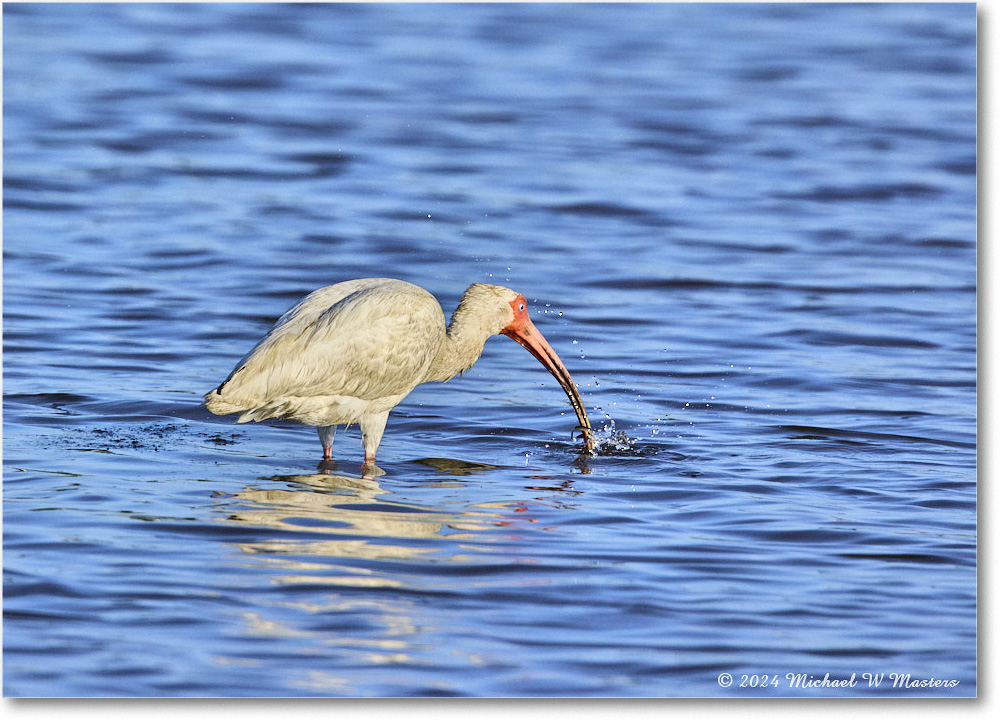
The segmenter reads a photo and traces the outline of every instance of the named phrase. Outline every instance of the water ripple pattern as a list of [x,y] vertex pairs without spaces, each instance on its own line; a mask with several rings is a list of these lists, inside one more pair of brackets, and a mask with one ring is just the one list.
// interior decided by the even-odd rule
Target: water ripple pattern
[[[3,331],[4,691],[6,696],[972,696],[976,694],[976,23],[974,4],[533,5],[4,4],[4,240]],[[537,325],[575,376],[597,432],[597,453],[581,457],[573,412],[555,381],[514,342],[495,338],[465,377],[418,388],[390,417],[376,472],[361,473],[358,429],[342,431],[333,447],[338,463],[322,466],[314,431],[282,423],[239,425],[207,413],[198,402],[286,309],[314,288],[365,275],[397,277],[430,289],[449,313],[470,282],[496,282],[526,293]]]

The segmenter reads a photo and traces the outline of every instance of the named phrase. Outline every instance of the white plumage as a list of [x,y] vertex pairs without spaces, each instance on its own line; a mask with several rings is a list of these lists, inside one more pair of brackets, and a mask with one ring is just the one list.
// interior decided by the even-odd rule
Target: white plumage
[[205,407],[216,414],[240,413],[239,423],[279,417],[318,427],[325,459],[332,458],[332,441],[338,424],[360,423],[367,462],[373,462],[390,411],[420,383],[446,380],[471,367],[479,357],[487,338],[500,333],[511,336],[529,350],[556,376],[572,402],[589,451],[592,447],[590,425],[577,390],[565,366],[530,321],[524,296],[498,285],[474,284],[465,292],[447,328],[441,306],[431,293],[415,285],[394,279],[375,278],[347,281],[316,290],[283,315],[251,352],[244,357],[225,381],[204,396]]

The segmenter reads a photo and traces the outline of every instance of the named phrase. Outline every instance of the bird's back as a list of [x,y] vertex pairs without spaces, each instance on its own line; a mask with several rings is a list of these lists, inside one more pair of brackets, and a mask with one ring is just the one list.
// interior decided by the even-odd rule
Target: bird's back
[[427,290],[399,280],[377,278],[347,281],[316,290],[283,315],[263,340],[242,359],[224,383],[204,396],[207,409],[218,414],[242,412],[241,421],[283,417],[316,425],[357,421],[358,409],[368,408],[382,399],[401,398],[422,381],[445,336],[445,319],[439,303]]

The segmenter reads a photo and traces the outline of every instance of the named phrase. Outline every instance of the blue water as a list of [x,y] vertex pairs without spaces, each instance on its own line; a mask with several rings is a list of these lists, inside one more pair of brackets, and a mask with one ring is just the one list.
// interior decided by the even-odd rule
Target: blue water
[[[4,693],[9,696],[968,696],[976,694],[976,21],[974,5],[4,5],[3,327]],[[519,346],[498,337],[464,378],[418,388],[391,416],[375,473],[362,473],[358,429],[338,434],[335,467],[322,466],[315,431],[279,422],[237,426],[198,405],[282,312],[315,287],[365,275],[399,277],[430,289],[449,314],[468,283],[494,281],[527,294],[537,324],[575,376],[602,445],[588,458],[570,437],[576,419],[558,384]],[[816,679],[857,679],[848,687],[796,685],[787,674]]]

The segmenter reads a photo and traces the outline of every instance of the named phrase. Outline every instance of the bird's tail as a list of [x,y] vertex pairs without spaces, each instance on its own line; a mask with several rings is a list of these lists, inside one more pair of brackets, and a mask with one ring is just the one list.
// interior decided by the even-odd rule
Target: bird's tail
[[221,395],[221,387],[211,391],[203,396],[204,405],[212,413],[218,415],[226,415],[236,413],[242,414],[235,422],[244,423],[251,421],[259,421],[271,418],[283,416],[289,409],[284,406],[288,404],[269,404],[259,407],[255,407],[243,402]]
[[221,388],[210,391],[203,396],[203,402],[206,408],[215,415],[225,415],[248,410],[246,406],[235,403],[221,394]]

